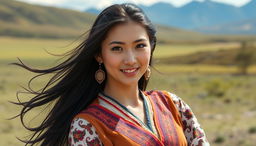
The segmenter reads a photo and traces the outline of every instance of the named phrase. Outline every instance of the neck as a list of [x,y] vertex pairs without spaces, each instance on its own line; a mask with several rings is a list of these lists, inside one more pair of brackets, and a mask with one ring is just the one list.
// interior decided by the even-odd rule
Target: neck
[[139,97],[139,90],[138,85],[129,86],[113,85],[106,84],[104,91],[104,93],[108,95],[115,99],[123,105],[125,106],[129,106],[136,107],[140,105],[141,103],[141,99]]

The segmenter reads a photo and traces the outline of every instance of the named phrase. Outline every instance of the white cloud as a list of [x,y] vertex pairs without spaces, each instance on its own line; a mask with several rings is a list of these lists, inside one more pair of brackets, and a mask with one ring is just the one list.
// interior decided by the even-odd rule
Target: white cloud
[[212,1],[218,2],[230,4],[237,6],[240,6],[245,4],[251,1],[252,0],[214,0]]
[[[194,0],[98,0],[97,1],[95,0],[17,0],[35,4],[39,4],[43,5],[60,7],[69,8],[79,10],[84,10],[92,7],[100,9],[108,6],[115,3],[120,3],[129,2],[137,4],[151,5],[157,2],[166,2],[178,7],[190,2],[193,1]],[[237,6],[240,6],[247,3],[248,2],[252,0],[212,0],[212,1],[230,4]],[[194,1],[206,1],[204,0],[195,0]]]

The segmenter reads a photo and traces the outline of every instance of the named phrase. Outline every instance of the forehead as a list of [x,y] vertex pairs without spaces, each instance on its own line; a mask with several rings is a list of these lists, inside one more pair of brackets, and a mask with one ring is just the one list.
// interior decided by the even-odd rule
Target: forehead
[[103,43],[105,42],[116,41],[128,41],[126,42],[133,41],[139,39],[145,38],[144,39],[148,40],[148,35],[145,28],[142,25],[135,22],[126,22],[128,23],[119,24],[110,29],[106,37],[106,38]]

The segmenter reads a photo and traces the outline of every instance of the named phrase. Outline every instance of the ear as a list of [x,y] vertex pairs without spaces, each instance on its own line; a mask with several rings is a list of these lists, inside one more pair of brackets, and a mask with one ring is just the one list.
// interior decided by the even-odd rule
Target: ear
[[102,63],[103,61],[101,54],[97,54],[96,56],[95,54],[95,58],[98,63]]

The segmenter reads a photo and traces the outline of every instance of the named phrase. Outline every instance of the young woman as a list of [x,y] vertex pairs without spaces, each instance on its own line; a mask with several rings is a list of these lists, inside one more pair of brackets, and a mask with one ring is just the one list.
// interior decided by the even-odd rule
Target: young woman
[[30,128],[24,125],[28,129],[34,133],[30,140],[24,142],[27,144],[34,144],[39,143],[43,145],[103,145],[108,146],[115,145],[119,146],[142,145],[162,146],[209,145],[207,141],[203,130],[200,126],[190,109],[180,98],[173,94],[165,91],[145,91],[150,75],[150,67],[156,43],[155,30],[152,24],[140,8],[132,4],[116,4],[107,8],[100,13],[92,27],[86,40],[73,50],[68,59],[62,63],[54,67],[44,70],[38,70],[27,67],[21,62],[17,64],[33,72],[40,73],[41,75],[53,73],[54,75],[45,87],[40,92],[30,91],[37,95],[28,102],[17,103],[24,106],[20,114],[22,123],[25,114],[32,109],[45,104],[54,103],[53,107],[43,122],[37,128]]

